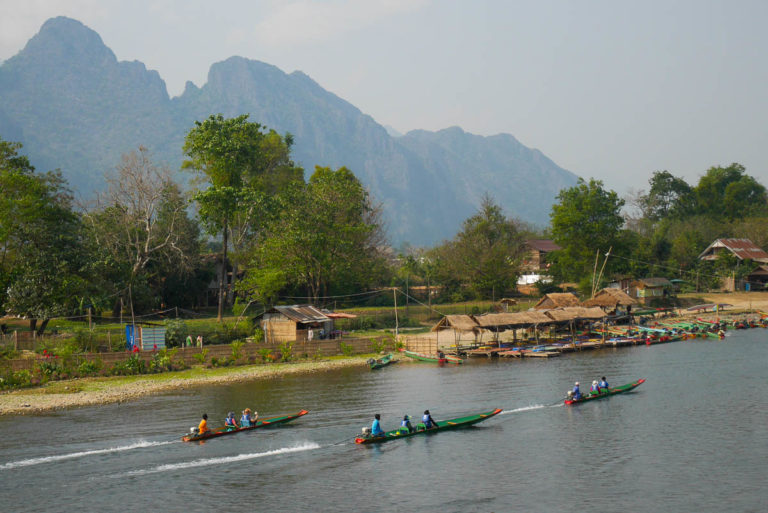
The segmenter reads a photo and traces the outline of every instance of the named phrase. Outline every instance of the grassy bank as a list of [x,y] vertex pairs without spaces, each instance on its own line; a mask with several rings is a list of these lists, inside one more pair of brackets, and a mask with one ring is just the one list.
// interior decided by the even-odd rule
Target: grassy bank
[[282,363],[221,368],[212,368],[196,367],[182,371],[143,375],[91,378],[57,381],[36,388],[13,391],[0,394],[0,415],[37,414],[65,408],[124,402],[152,394],[184,389],[194,387],[224,385],[235,382],[274,378],[285,375],[318,372],[353,366],[364,366],[369,355],[359,355],[350,357],[333,357],[319,361],[304,361],[296,363]]

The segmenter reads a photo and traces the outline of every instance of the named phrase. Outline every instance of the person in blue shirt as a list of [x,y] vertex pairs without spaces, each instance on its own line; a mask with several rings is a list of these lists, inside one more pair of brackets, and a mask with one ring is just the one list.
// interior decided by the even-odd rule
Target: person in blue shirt
[[414,428],[410,421],[410,416],[406,414],[401,422],[401,428],[406,428],[408,431],[410,433],[414,431]]
[[579,386],[579,382],[577,381],[574,386],[573,390],[572,391],[572,398],[575,400],[581,399],[581,395]]
[[234,412],[230,412],[225,420],[225,427],[229,430],[236,429],[239,427],[236,418],[235,420],[235,416]]
[[431,429],[437,426],[437,424],[431,416],[429,410],[425,410],[422,418],[422,422],[425,426],[425,429]]
[[376,413],[374,417],[375,417],[371,428],[371,435],[374,436],[381,436],[385,433],[382,429],[380,423],[380,414]]
[[605,376],[603,376],[599,384],[601,390],[605,390],[607,392],[609,388],[609,385],[607,381]]

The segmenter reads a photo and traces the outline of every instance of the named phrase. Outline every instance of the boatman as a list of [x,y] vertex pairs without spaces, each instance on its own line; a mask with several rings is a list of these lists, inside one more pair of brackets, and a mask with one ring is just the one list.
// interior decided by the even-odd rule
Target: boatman
[[437,424],[431,416],[429,410],[425,410],[422,418],[422,422],[425,426],[425,429],[431,429],[438,426],[437,425]]
[[609,388],[609,385],[607,381],[605,376],[603,376],[600,381],[599,386],[601,390],[605,390],[607,392]]
[[208,432],[207,421],[208,417],[206,413],[204,413],[198,427],[198,435],[202,435]]
[[572,392],[572,396],[574,400],[578,400],[581,399],[581,395],[579,387],[579,383],[580,382],[576,381]]
[[385,434],[380,425],[380,414],[376,413],[374,417],[375,417],[371,428],[371,435],[375,437],[378,436],[382,436]]

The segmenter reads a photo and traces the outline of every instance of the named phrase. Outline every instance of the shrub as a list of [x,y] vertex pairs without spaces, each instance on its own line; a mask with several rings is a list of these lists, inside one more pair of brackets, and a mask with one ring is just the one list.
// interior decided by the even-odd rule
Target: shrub
[[231,343],[231,351],[232,349],[231,357],[233,362],[239,360],[242,356],[242,349],[244,342],[240,340],[237,340]]
[[347,356],[351,356],[353,355],[353,351],[354,349],[352,345],[341,342],[340,344],[340,348],[342,352],[343,355]]
[[372,350],[375,353],[379,353],[383,351],[386,347],[386,341],[383,339],[374,339],[371,344]]
[[172,370],[172,355],[168,353],[168,350],[164,349],[154,354],[149,364],[149,372],[160,372]]
[[204,364],[208,354],[208,349],[206,348],[199,353],[193,355],[193,356],[200,364]]
[[165,338],[166,346],[171,347],[183,347],[187,336],[189,335],[189,330],[185,321],[181,319],[171,319],[166,321],[166,327]]
[[272,360],[272,354],[271,349],[266,348],[262,348],[257,351],[263,362],[265,363]]
[[254,342],[262,342],[264,339],[264,331],[260,328],[256,328],[253,332],[252,339],[253,337]]
[[101,360],[95,360],[91,361],[85,360],[77,367],[77,372],[79,376],[83,377],[87,376],[91,376],[99,372],[103,364],[102,364]]
[[293,342],[286,342],[279,345],[279,349],[281,356],[281,361],[286,362],[290,361],[292,358],[292,352]]

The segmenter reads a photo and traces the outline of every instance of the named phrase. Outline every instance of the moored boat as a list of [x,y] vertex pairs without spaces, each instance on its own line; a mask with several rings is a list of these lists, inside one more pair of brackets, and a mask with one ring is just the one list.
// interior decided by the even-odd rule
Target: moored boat
[[456,356],[448,355],[444,355],[441,357],[438,355],[427,355],[418,353],[411,351],[406,350],[402,352],[407,356],[407,357],[421,361],[431,362],[436,363],[441,363],[462,364],[463,360]]
[[379,369],[397,361],[393,359],[393,354],[388,354],[380,358],[376,359],[371,358],[367,362],[369,365],[371,370]]
[[301,410],[300,412],[293,414],[270,417],[258,419],[254,426],[239,428],[233,428],[222,427],[211,430],[203,434],[189,434],[182,437],[182,441],[188,442],[208,439],[242,432],[289,422],[308,413],[308,410]]
[[430,429],[424,429],[424,424],[418,424],[415,430],[410,432],[405,428],[400,428],[386,432],[382,435],[378,436],[358,436],[355,440],[355,444],[363,444],[380,443],[392,440],[423,434],[432,434],[440,431],[465,427],[481,422],[496,415],[503,410],[497,407],[497,409],[487,412],[441,421],[435,421],[436,426]]
[[587,401],[601,399],[632,390],[646,381],[643,379],[639,379],[639,380],[628,384],[616,387],[610,387],[606,392],[602,392],[598,394],[594,394],[586,393],[579,399],[566,398],[564,402],[567,405],[578,404]]

